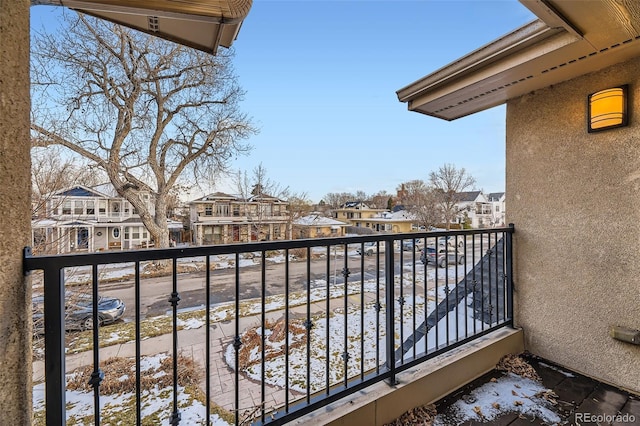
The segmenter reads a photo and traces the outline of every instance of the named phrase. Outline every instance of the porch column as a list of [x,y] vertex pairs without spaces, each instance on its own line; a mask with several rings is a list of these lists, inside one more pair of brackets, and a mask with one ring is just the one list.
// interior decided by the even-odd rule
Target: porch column
[[30,27],[29,16],[30,0],[0,0],[0,110],[0,200],[5,208],[0,216],[0,266],[0,356],[0,379],[3,389],[0,393],[0,410],[3,419],[17,425],[26,425],[32,423],[32,388],[31,295],[30,280],[25,278],[22,271],[23,247],[29,246],[31,209],[30,198],[31,193],[30,176],[30,118],[29,35]]

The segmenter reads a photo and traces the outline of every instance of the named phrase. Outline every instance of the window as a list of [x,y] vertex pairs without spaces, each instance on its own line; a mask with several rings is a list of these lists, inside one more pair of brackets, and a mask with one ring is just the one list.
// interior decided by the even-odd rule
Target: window
[[212,206],[208,205],[210,206],[205,206],[205,216],[212,216],[213,214],[213,210]]
[[214,242],[213,231],[211,226],[207,226],[203,227],[203,243],[206,244],[211,244]]
[[216,216],[220,216],[224,217],[229,216],[229,205],[227,204],[216,204]]
[[[120,237],[120,229],[118,228],[113,228],[112,233],[113,237],[117,239]],[[128,229],[129,228],[125,228],[125,239],[126,237],[126,233]]]
[[261,211],[261,215],[266,216],[271,216],[271,210],[272,212],[271,205],[272,204],[262,204],[260,207]]
[[140,239],[140,227],[132,227],[132,239]]
[[86,202],[86,214],[89,215],[94,215],[95,213],[94,201],[92,200]]
[[129,240],[130,238],[130,229],[129,227],[125,227],[124,230],[124,236],[125,240]]
[[123,203],[124,207],[124,213],[127,214],[129,213],[130,209],[130,203],[126,201]]
[[64,201],[62,208],[62,214],[65,215],[70,215],[71,213],[71,201]]
[[98,206],[100,216],[101,215],[105,215],[106,213],[106,201],[104,200],[100,200]]
[[83,202],[81,201],[74,201],[74,214],[77,215],[81,215],[84,213],[84,209]]
[[275,216],[279,216],[281,212],[281,206],[277,204],[275,205],[273,205],[273,213]]
[[240,216],[240,206],[238,205],[233,205],[233,216],[236,217]]
[[280,238],[280,232],[281,234],[280,225],[275,225],[274,224],[273,229],[274,237],[275,239]]

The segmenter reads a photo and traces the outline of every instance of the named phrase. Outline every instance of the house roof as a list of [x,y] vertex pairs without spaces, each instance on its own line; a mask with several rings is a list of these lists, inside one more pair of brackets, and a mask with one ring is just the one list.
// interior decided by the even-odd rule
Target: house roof
[[235,196],[220,192],[216,192],[211,194],[210,194],[197,199],[191,202],[213,201],[220,200],[235,200],[238,198]]
[[473,202],[477,200],[478,198],[482,193],[481,191],[469,191],[465,192],[460,192],[456,193],[456,200],[459,202]]
[[406,102],[409,110],[447,120],[454,120],[501,104],[530,92],[608,67],[640,55],[640,9],[636,0],[607,0],[586,2],[570,0],[518,0],[539,18],[398,90],[397,95],[400,102]]
[[110,196],[105,192],[101,190],[101,187],[95,187],[91,188],[86,186],[80,185],[75,186],[71,187],[58,191],[53,194],[54,196],[75,197],[93,197],[110,198]]
[[348,224],[344,222],[340,221],[327,217],[316,214],[312,214],[305,216],[301,217],[293,221],[293,225],[304,226],[348,226]]
[[253,195],[246,199],[238,195],[231,195],[226,193],[220,192],[216,192],[211,194],[210,194],[192,201],[191,203],[207,202],[214,201],[229,201],[252,202],[267,202],[285,203],[287,202],[275,197],[270,195],[264,194]]
[[503,192],[496,192],[494,193],[489,193],[487,197],[489,201],[498,201],[506,194]]
[[372,218],[368,218],[365,220],[372,222],[411,222],[417,220],[414,214],[406,210],[399,210],[394,212],[387,211],[383,212],[376,216]]
[[186,1],[164,0],[32,0],[32,4],[65,6],[78,11],[113,22],[162,38],[207,52],[215,54],[219,46],[230,47],[237,36],[243,21],[250,11],[252,0],[192,0]]
[[340,207],[343,208],[356,208],[360,207],[361,208],[368,209],[369,207],[361,201],[347,201]]

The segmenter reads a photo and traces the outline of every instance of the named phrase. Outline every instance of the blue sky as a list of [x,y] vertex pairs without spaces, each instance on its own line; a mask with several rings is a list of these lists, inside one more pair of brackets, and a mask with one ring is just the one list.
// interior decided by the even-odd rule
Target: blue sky
[[[471,116],[448,122],[408,111],[406,104],[398,102],[396,91],[533,19],[533,15],[516,0],[256,0],[233,46],[236,53],[235,70],[246,95],[242,107],[260,129],[249,141],[254,148],[250,155],[236,160],[232,168],[249,172],[262,163],[270,180],[297,193],[305,193],[312,202],[319,202],[326,193],[363,191],[369,195],[382,190],[393,194],[401,182],[417,179],[428,180],[428,174],[447,162],[468,171],[477,181],[476,189],[492,192],[505,191],[505,108],[501,106]],[[39,28],[50,15],[45,6],[32,7],[32,27]],[[229,189],[222,182],[217,191]]]

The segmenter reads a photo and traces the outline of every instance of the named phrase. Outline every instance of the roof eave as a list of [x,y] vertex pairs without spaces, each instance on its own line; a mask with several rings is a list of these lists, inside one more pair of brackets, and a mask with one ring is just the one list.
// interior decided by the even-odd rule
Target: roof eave
[[61,5],[83,13],[119,24],[180,44],[212,54],[216,54],[219,46],[229,48],[237,37],[243,21],[250,11],[252,0],[195,0],[188,2],[179,2],[162,0],[31,0],[31,5]]
[[406,102],[409,110],[450,121],[503,104],[512,99],[607,67],[640,56],[640,9],[634,9],[630,3],[594,2],[590,9],[570,0],[519,0],[540,18],[528,24],[397,91],[398,100]]
[[[576,35],[559,28],[550,28],[543,21],[537,20],[523,26],[501,38],[476,50],[454,62],[397,91],[398,101],[407,102],[409,110],[449,121],[505,103],[509,99],[531,91],[531,84],[521,84],[533,78],[533,74],[519,72],[518,78],[505,78],[515,69],[526,67],[533,61],[551,52],[557,51],[568,45],[575,44],[579,39]],[[585,46],[585,51],[589,50],[591,46]]]

